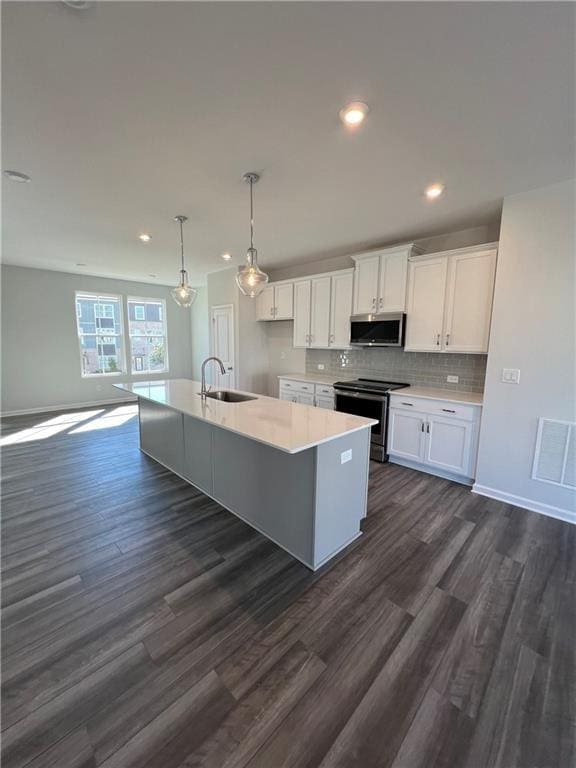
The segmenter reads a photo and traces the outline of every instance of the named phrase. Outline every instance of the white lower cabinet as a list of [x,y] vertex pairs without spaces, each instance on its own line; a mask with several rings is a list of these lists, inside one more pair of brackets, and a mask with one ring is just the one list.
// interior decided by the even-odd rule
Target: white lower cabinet
[[481,406],[468,404],[455,404],[449,401],[391,395],[390,402],[388,437],[388,451],[392,460],[408,462],[418,468],[432,473],[450,477],[472,480],[475,476],[479,427]]
[[331,386],[304,379],[300,381],[279,378],[279,399],[326,409],[334,410],[334,392]]

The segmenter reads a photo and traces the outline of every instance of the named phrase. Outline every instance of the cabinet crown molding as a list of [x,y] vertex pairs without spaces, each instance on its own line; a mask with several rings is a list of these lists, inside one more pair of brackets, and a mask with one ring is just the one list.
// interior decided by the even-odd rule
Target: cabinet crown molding
[[405,244],[382,248],[373,249],[350,255],[351,258],[356,262],[370,257],[397,254],[401,253],[406,254],[410,257],[419,255],[423,252],[423,248],[415,243],[405,243]]

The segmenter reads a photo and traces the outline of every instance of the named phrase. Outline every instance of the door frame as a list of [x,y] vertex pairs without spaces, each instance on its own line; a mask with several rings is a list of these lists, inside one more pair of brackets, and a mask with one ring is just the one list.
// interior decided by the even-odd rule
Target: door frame
[[214,314],[215,310],[229,310],[231,321],[231,334],[233,349],[234,382],[231,388],[233,389],[237,388],[238,384],[237,346],[236,333],[235,304],[210,305],[210,316],[209,320],[210,330],[210,354],[215,356],[214,331],[214,325],[215,319]]

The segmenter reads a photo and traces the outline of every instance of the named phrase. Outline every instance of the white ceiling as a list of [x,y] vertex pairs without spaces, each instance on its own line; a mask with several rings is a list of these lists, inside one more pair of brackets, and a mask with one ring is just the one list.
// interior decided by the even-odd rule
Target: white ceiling
[[[185,235],[188,266],[194,282],[224,265],[218,254],[230,250],[239,264],[247,246],[247,189],[239,179],[247,169],[263,172],[256,193],[256,242],[263,266],[274,267],[346,253],[353,249],[474,226],[497,218],[503,196],[568,177],[574,170],[574,5],[570,3],[167,3],[163,2],[95,3],[86,11],[74,11],[61,3],[3,2],[3,167],[25,172],[34,179],[26,186],[3,180],[4,260],[8,263],[173,284],[178,272],[178,237],[174,214],[190,216]],[[354,135],[347,134],[337,119],[339,108],[351,99],[365,100],[372,108],[366,125]],[[422,198],[423,187],[439,179],[447,184],[446,196],[432,205]],[[152,232],[153,242],[143,246],[136,237],[139,232]]]

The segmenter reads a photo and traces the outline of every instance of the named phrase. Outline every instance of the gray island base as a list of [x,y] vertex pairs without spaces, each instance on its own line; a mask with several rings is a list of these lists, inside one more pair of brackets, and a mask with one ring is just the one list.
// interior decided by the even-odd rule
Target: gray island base
[[[366,514],[371,420],[342,435],[325,438],[321,443],[291,452],[214,423],[214,413],[222,421],[221,413],[230,403],[210,403],[205,415],[200,418],[144,396],[139,385],[119,386],[137,395],[139,404],[140,447],[143,452],[200,490],[284,549],[312,570],[316,570],[361,535],[360,522]],[[276,404],[282,402],[282,408],[316,410],[312,407],[259,397],[258,401],[273,401],[272,420],[278,420]],[[231,407],[248,408],[253,404],[247,401]],[[296,412],[296,417],[300,420],[307,415]]]

